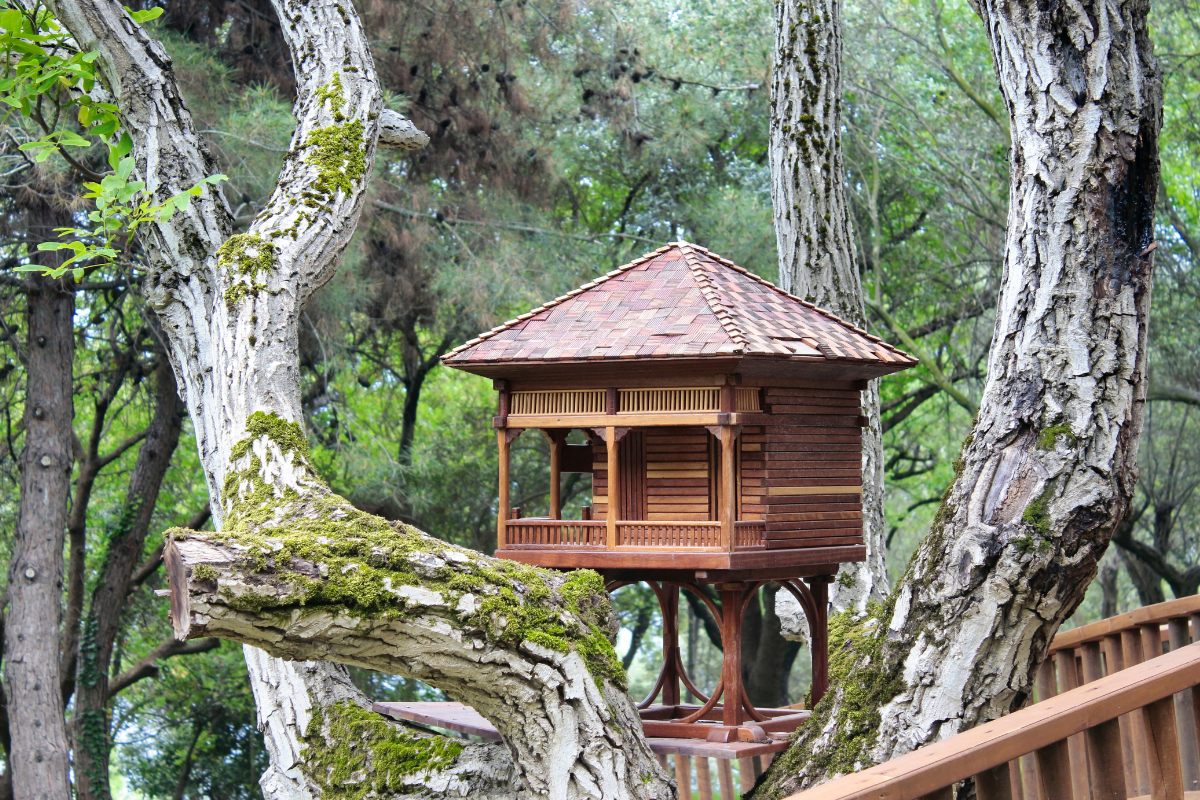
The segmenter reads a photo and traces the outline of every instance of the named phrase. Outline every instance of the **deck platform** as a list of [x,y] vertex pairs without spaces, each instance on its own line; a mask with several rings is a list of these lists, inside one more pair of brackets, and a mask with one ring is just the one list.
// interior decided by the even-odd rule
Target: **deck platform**
[[[456,702],[375,702],[372,710],[389,717],[438,729],[476,736],[486,740],[498,741],[502,738],[496,728],[470,706]],[[770,734],[772,742],[710,742],[702,739],[650,737],[647,740],[653,752],[659,755],[675,755],[728,760],[749,758],[782,752],[788,747],[787,734]]]

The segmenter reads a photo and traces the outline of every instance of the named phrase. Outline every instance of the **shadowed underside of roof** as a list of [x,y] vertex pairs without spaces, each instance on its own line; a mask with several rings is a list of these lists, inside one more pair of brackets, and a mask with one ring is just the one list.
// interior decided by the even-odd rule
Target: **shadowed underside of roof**
[[810,362],[848,361],[871,365],[889,372],[916,365],[916,359],[877,338],[798,298],[697,245],[679,241],[648,254],[573,291],[473,339],[442,357],[445,364],[467,368],[474,365],[514,363],[590,362],[613,359],[636,360],[723,357],[759,357]]

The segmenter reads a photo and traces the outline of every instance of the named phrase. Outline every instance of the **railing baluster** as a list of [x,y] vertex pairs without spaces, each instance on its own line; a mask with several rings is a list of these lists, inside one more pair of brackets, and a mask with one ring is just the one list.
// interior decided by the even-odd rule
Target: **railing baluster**
[[1177,800],[1183,797],[1183,780],[1176,723],[1174,697],[1167,697],[1145,706],[1146,726],[1146,748],[1149,754],[1150,792],[1151,800]]
[[729,759],[718,759],[718,772],[721,800],[737,800],[732,777],[731,763]]
[[680,798],[692,798],[690,774],[690,760],[687,755],[674,755],[676,777],[679,795]]
[[975,775],[976,787],[977,800],[1013,800],[1010,775],[1008,764],[1002,764]]
[[1032,754],[1021,757],[1019,761],[1019,770],[1021,778],[1021,794],[1025,800],[1046,800],[1039,794],[1039,787],[1036,762]]
[[[1081,800],[1087,800],[1090,796],[1090,782],[1087,764],[1087,749],[1083,734],[1077,734],[1068,738],[1068,748],[1073,792],[1073,796]],[[1055,655],[1058,670],[1060,691],[1064,693],[1081,685],[1075,663],[1075,649],[1065,649],[1058,651]]]
[[[1132,731],[1132,745],[1134,760],[1137,770],[1137,795],[1142,796],[1149,794],[1150,787],[1147,763],[1148,758],[1145,746],[1145,721],[1141,709],[1135,709],[1129,716],[1133,720]],[[1121,631],[1123,661],[1127,669],[1141,663],[1145,660],[1142,646],[1142,638],[1139,630],[1128,629]]]
[[[1037,768],[1038,786],[1038,797],[1047,800],[1071,800],[1075,797],[1072,778],[1071,757],[1067,741],[1061,740],[1035,752],[1034,757]],[[1085,795],[1081,800],[1087,800]]]
[[[1118,719],[1121,736],[1124,774],[1126,786],[1136,788],[1139,784],[1139,775],[1133,747],[1133,739],[1136,733],[1135,713],[1124,715]],[[1106,668],[1106,674],[1114,674],[1125,668],[1120,635],[1114,634],[1104,637],[1101,644]]]
[[1008,762],[1008,775],[1011,795],[1014,800],[1025,800],[1024,789],[1021,773],[1021,766],[1018,758]]
[[[1175,719],[1179,737],[1178,752],[1181,758],[1183,774],[1183,786],[1188,791],[1200,790],[1200,761],[1198,761],[1198,750],[1197,729],[1195,723],[1194,701],[1192,692],[1183,692],[1174,696],[1175,710]],[[1168,623],[1169,645],[1172,651],[1185,646],[1189,643],[1188,619],[1183,617],[1171,618]]]

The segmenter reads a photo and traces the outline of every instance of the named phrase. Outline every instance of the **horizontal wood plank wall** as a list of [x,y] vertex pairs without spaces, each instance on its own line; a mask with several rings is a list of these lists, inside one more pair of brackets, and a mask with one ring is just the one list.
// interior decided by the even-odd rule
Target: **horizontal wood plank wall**
[[766,482],[766,440],[765,429],[760,426],[747,426],[742,432],[740,439],[741,464],[740,469],[740,490],[741,503],[738,520],[763,520],[766,510],[765,486]]
[[[856,417],[861,413],[859,392],[834,389],[769,388],[765,393],[767,414],[818,415],[845,423],[809,427],[765,426],[765,541],[768,549],[862,544],[861,465],[861,430]],[[753,478],[756,471],[743,467],[743,481]]]
[[[625,439],[640,434],[645,436],[645,521],[705,521],[716,518],[710,515],[709,432],[702,427],[663,427],[628,433]],[[607,519],[608,497],[607,455],[603,443],[593,447],[593,502],[595,519]]]
[[715,519],[710,513],[709,431],[700,427],[666,427],[646,429],[647,496],[647,519],[653,521],[703,521]]

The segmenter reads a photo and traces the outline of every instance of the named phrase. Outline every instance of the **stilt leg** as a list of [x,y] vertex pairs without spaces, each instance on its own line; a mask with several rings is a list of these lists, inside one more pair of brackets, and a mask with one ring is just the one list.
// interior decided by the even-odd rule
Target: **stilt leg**
[[723,708],[722,724],[729,727],[741,726],[744,718],[743,708],[741,700],[742,688],[741,637],[743,599],[747,587],[743,582],[717,585],[721,600],[721,634],[723,654],[722,665],[722,678],[725,688]]
[[814,599],[814,619],[810,620],[812,670],[812,702],[814,707],[824,695],[828,688],[828,585],[832,580],[832,576],[817,576],[806,579]]
[[671,706],[680,704],[680,682],[677,669],[679,646],[679,586],[672,584],[664,584],[662,593],[663,635],[663,654],[665,669],[665,677],[662,689],[662,704]]

